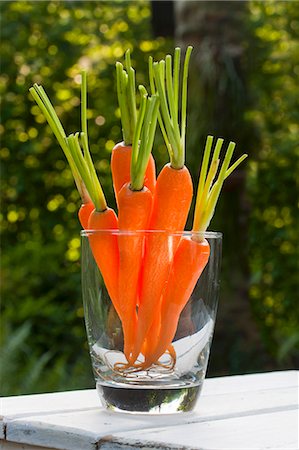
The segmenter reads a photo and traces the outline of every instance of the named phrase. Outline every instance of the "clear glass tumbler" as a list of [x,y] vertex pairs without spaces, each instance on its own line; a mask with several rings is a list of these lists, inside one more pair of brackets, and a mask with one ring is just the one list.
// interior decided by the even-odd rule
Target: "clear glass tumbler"
[[199,396],[206,373],[218,302],[222,241],[222,233],[208,232],[203,234],[188,232],[172,233],[164,231],[92,231],[86,230],[81,232],[82,244],[82,286],[85,321],[92,364],[97,390],[104,407],[115,411],[135,413],[174,413],[192,410]]

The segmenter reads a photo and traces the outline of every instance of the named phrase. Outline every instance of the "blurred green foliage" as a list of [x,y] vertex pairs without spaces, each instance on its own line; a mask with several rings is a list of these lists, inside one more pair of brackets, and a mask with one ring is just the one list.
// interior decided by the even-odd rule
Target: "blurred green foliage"
[[[60,2],[29,2],[17,1],[1,3],[2,29],[1,64],[2,124],[2,205],[1,215],[3,236],[2,277],[2,338],[3,352],[0,360],[2,371],[2,393],[6,394],[74,388],[93,385],[84,329],[80,276],[80,226],[76,216],[80,201],[70,171],[63,154],[28,90],[34,82],[42,84],[54,104],[67,133],[77,131],[80,124],[80,68],[88,68],[89,133],[91,149],[109,205],[115,205],[109,168],[110,154],[115,142],[122,140],[115,85],[115,61],[121,58],[128,47],[133,50],[132,61],[138,71],[137,82],[145,82],[149,52],[159,58],[165,53],[167,46],[164,39],[151,40],[150,27],[150,8],[147,2]],[[33,365],[42,358],[38,380],[32,376]],[[8,353],[14,361],[13,365],[7,365]]]
[[248,188],[252,204],[252,210],[250,224],[250,249],[249,260],[252,277],[250,292],[255,315],[268,346],[279,361],[293,361],[294,366],[298,365],[299,345],[298,273],[298,257],[299,217],[298,213],[299,157],[299,20],[298,2],[254,2],[250,4],[251,22],[255,45],[251,55],[254,68],[250,87],[253,98],[254,109],[247,112],[247,119],[253,121],[260,137],[260,146],[255,159],[249,162]]
[[[115,142],[122,140],[115,88],[115,61],[122,58],[127,47],[132,49],[133,63],[137,70],[137,81],[146,84],[148,54],[157,58],[172,50],[173,44],[161,38],[153,40],[150,25],[150,5],[144,1],[65,2],[61,1],[36,2],[15,1],[1,3],[1,70],[2,122],[0,128],[2,143],[0,154],[3,168],[1,176],[2,190],[2,280],[1,349],[2,395],[91,387],[93,383],[85,336],[81,298],[79,225],[76,214],[80,201],[63,154],[28,90],[34,82],[42,84],[55,106],[67,133],[77,131],[80,123],[80,68],[88,68],[89,133],[91,149],[109,204],[115,206],[109,169],[110,153]],[[245,119],[259,131],[260,149],[248,164],[249,169],[248,192],[251,201],[250,242],[251,296],[255,314],[266,342],[273,355],[283,361],[293,362],[298,341],[298,309],[295,304],[296,284],[298,224],[295,219],[296,183],[295,167],[298,160],[298,53],[299,12],[295,2],[250,2],[248,21],[252,36],[250,87],[254,108],[248,108]],[[167,158],[162,146],[158,145],[154,150],[158,169]],[[190,158],[191,170],[196,172],[200,158]]]

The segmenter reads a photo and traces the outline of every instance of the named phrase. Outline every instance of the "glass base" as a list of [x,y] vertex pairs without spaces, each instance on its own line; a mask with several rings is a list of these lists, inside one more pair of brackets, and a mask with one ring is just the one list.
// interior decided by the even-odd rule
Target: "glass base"
[[143,389],[128,387],[129,388],[119,387],[112,387],[98,383],[97,384],[97,390],[103,406],[110,410],[121,412],[143,414],[171,414],[192,411],[200,394],[202,385],[177,388],[141,388]]

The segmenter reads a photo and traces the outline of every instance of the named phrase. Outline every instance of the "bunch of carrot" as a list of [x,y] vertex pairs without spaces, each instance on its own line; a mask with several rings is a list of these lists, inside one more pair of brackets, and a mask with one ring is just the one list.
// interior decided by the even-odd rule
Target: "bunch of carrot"
[[[135,72],[131,65],[130,52],[126,52],[124,65],[116,62],[117,93],[122,122],[123,142],[117,144],[112,150],[111,167],[114,191],[118,207],[118,215],[108,206],[89,151],[86,113],[87,109],[87,86],[86,73],[82,71],[81,96],[81,132],[67,136],[42,86],[35,85],[29,90],[45,116],[69,162],[82,202],[79,212],[79,219],[83,228],[89,231],[89,241],[96,262],[100,270],[112,302],[122,323],[124,338],[124,353],[128,362],[121,369],[144,370],[159,362],[160,357],[167,351],[175,362],[175,352],[172,346],[180,315],[209,259],[210,249],[204,234],[210,223],[224,181],[248,155],[244,155],[230,166],[235,144],[231,141],[220,165],[220,153],[224,139],[218,139],[213,150],[213,136],[207,138],[199,179],[192,232],[189,236],[183,234],[193,195],[193,183],[185,162],[185,148],[188,68],[192,48],[188,47],[182,65],[180,48],[176,48],[173,59],[170,55],[156,63],[150,56],[149,67],[150,96],[143,85],[138,86],[140,101],[137,109],[137,96],[135,83]],[[155,162],[151,152],[158,122],[171,160],[156,177]]]

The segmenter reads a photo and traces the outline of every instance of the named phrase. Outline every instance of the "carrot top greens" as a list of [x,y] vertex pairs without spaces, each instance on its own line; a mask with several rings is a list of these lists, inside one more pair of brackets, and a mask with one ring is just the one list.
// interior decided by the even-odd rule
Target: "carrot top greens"
[[[80,133],[71,134],[65,139],[68,144],[72,157],[76,165],[76,167],[86,187],[92,201],[95,207],[96,211],[105,211],[107,208],[106,200],[100,183],[96,173],[89,149],[87,129],[87,81],[86,72],[82,70],[81,75],[81,120],[82,132]],[[81,146],[83,150],[82,152]]]
[[41,110],[58,141],[67,159],[71,169],[77,188],[82,199],[83,203],[87,203],[90,199],[83,181],[74,161],[68,144],[65,139],[66,139],[66,135],[63,127],[47,95],[42,86],[40,86],[35,83],[29,90],[34,99]]
[[125,145],[131,145],[132,143],[137,120],[136,95],[135,86],[135,72],[131,65],[130,50],[128,49],[125,55],[125,69],[119,61],[116,64],[117,96],[120,110],[123,138]]
[[[185,163],[185,147],[186,125],[187,95],[187,84],[189,63],[192,47],[187,48],[184,62],[182,79],[180,83],[180,60],[181,52],[180,48],[176,48],[174,53],[173,64],[171,55],[167,55],[165,59],[158,62],[154,62],[152,57],[149,58],[149,75],[152,94],[158,92],[160,99],[160,105],[161,115],[159,115],[159,122],[160,126],[170,158],[171,166],[176,169],[181,169]],[[180,91],[180,85],[181,83],[181,94]]]
[[144,85],[139,85],[138,88],[141,98],[138,113],[136,104],[137,102],[135,88],[135,72],[131,65],[130,52],[128,49],[125,55],[125,69],[120,62],[116,62],[117,93],[121,116],[123,135],[125,145],[132,145],[131,171],[130,172],[132,190],[139,190],[143,189],[145,173],[150,156],[154,139],[156,127],[159,105],[158,94],[149,97]]
[[[82,199],[83,203],[87,203],[91,199],[97,210],[102,211],[108,207],[99,181],[97,177],[90,153],[88,144],[87,123],[87,85],[86,72],[82,70],[81,77],[81,123],[82,129],[81,133],[72,134],[67,137],[62,125],[47,95],[42,86],[35,84],[29,90],[47,120],[63,151],[68,161],[78,190]],[[83,150],[81,151],[80,140]]]
[[150,96],[149,98],[145,87],[140,84],[139,89],[141,96],[141,102],[134,134],[133,139],[131,166],[131,190],[142,190],[144,183],[144,179],[146,170],[151,153],[155,134],[158,114],[159,103],[159,99],[157,95]]
[[223,162],[218,175],[214,183],[213,182],[216,176],[218,168],[220,162],[219,157],[224,140],[220,138],[216,140],[216,144],[209,167],[210,158],[213,141],[213,137],[208,135],[206,142],[200,174],[197,192],[193,227],[193,231],[197,231],[202,232],[206,231],[213,216],[215,209],[224,181],[248,155],[246,154],[242,155],[236,162],[229,167],[230,162],[236,145],[234,142],[230,142],[226,151]]
[[[186,51],[181,75],[181,48],[175,48],[173,59],[170,54],[158,62],[154,62],[152,57],[149,58],[149,78],[152,95],[150,98],[144,86],[138,87],[141,98],[139,110],[137,111],[137,104],[135,82],[135,72],[131,64],[130,50],[126,50],[124,67],[119,61],[116,65],[117,93],[121,116],[124,144],[132,146],[131,173],[131,190],[139,190],[143,188],[145,173],[150,156],[155,134],[157,119],[160,126],[170,158],[171,168],[181,169],[185,163],[185,149],[188,69],[192,49],[190,45]],[[43,87],[35,84],[30,89],[31,94],[40,108],[59,143],[69,163],[78,190],[84,203],[92,201],[97,211],[105,211],[107,205],[103,191],[95,170],[89,149],[87,123],[87,81],[86,72],[82,70],[81,89],[81,131],[67,137],[64,129]],[[213,215],[224,181],[248,155],[243,155],[234,163],[230,165],[236,143],[230,142],[221,165],[219,157],[223,143],[223,139],[217,139],[212,155],[213,137],[208,135],[206,142],[198,186],[193,226],[193,231],[204,232],[208,227]]]

